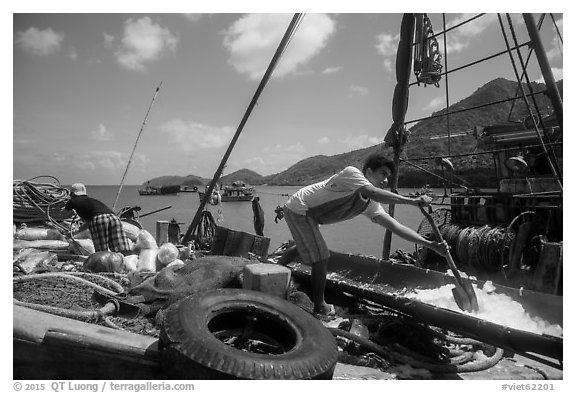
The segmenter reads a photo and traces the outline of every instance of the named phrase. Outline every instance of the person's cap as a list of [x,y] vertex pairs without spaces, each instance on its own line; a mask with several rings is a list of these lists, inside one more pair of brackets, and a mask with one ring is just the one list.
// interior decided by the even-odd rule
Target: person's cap
[[72,185],[70,190],[72,194],[77,195],[75,196],[87,195],[86,188],[84,184],[78,183],[76,183]]

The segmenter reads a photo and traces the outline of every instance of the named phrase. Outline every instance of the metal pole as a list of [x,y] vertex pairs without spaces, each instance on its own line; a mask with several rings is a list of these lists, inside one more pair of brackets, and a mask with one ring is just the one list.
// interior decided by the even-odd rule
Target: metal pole
[[302,14],[296,12],[278,48],[271,61],[269,66],[264,75],[232,139],[208,188],[187,231],[182,240],[182,244],[185,244],[191,240],[192,234],[200,222],[202,216],[202,212],[207,202],[211,197],[214,188],[223,171],[227,161],[252,111],[256,104],[259,97],[263,90],[291,37],[301,19]]
[[529,13],[524,13],[523,16],[532,44],[534,50],[547,87],[548,95],[551,101],[561,130],[563,130],[563,102],[561,97],[548,60],[545,49],[542,43],[533,15]]

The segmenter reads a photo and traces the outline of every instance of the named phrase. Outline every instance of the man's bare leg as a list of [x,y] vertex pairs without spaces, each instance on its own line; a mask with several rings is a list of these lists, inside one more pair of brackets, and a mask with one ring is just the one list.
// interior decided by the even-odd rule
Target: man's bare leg
[[312,264],[311,274],[312,290],[312,300],[314,304],[314,312],[321,313],[323,314],[329,312],[331,306],[326,303],[324,298],[324,294],[326,283],[326,277],[328,260],[324,259]]

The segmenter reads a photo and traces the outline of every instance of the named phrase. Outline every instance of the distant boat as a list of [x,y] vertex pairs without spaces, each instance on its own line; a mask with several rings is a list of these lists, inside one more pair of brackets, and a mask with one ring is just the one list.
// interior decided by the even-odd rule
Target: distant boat
[[[230,185],[226,185],[219,191],[221,202],[251,201],[254,197],[255,191],[254,187],[251,186],[240,180],[234,182]],[[199,196],[200,200],[203,200],[205,192],[199,192]]]
[[421,196],[426,195],[432,198],[436,198],[439,196],[427,185],[422,187],[420,191],[410,192],[409,195],[411,197],[417,197]]
[[222,191],[222,202],[245,201],[250,201],[253,199],[255,191],[253,187],[247,184],[240,180],[234,182],[230,185],[225,185]]
[[156,186],[152,186],[148,184],[143,188],[138,190],[140,195],[162,195],[177,194],[180,190],[180,185]]
[[198,187],[195,185],[181,185],[180,188],[179,192],[196,192],[198,191]]

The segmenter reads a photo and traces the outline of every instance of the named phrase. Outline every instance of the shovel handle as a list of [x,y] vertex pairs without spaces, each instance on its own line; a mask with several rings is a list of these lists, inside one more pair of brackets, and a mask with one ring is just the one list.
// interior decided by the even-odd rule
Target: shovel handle
[[[424,208],[422,204],[419,204],[419,207],[424,216],[426,217],[430,224],[432,228],[437,239],[441,242],[445,240],[443,239],[439,229],[434,220],[429,213]],[[463,286],[462,279],[460,273],[456,267],[456,266],[449,251],[446,252],[445,258],[457,281],[461,287]]]

